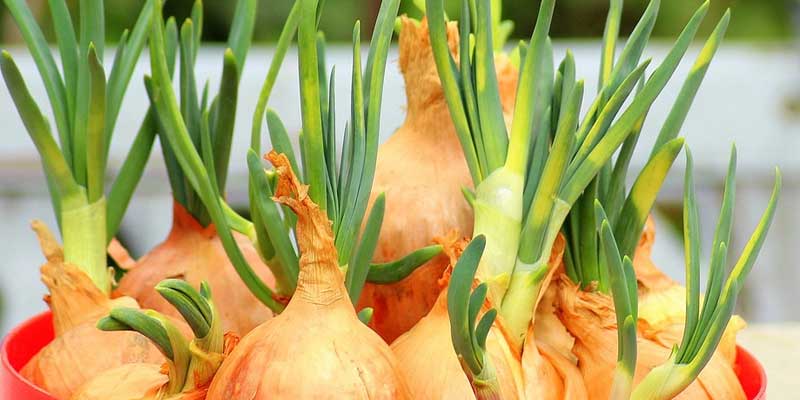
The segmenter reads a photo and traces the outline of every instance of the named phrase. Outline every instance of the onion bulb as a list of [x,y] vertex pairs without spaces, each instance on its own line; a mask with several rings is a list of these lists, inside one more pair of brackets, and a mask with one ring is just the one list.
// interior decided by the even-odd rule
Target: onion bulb
[[[101,373],[78,389],[71,400],[159,400],[165,398],[165,390],[169,382],[168,364],[133,363],[124,365]],[[204,382],[191,390],[166,396],[169,400],[206,400],[209,382]],[[222,358],[231,352],[238,342],[238,336],[226,333]],[[206,354],[205,357],[213,357],[215,354]]]
[[[229,331],[243,335],[259,324],[272,317],[272,312],[251,294],[229,261],[213,224],[204,227],[183,207],[175,201],[173,208],[173,227],[167,239],[139,260],[122,278],[116,293],[135,298],[143,308],[152,309],[176,318],[180,317],[176,310],[154,290],[155,286],[164,279],[172,278],[181,279],[196,287],[204,280],[216,291],[216,303],[222,319],[224,331]],[[234,232],[234,236],[244,256],[262,280],[270,285],[274,285],[274,279],[268,267],[262,262],[250,241],[241,234]],[[127,257],[124,253],[117,250],[113,255],[115,259]]]
[[[418,21],[402,16],[399,40],[399,66],[406,86],[407,114],[403,125],[379,148],[370,205],[380,193],[386,193],[386,210],[374,259],[378,263],[394,260],[431,243],[434,237],[453,228],[466,235],[473,233],[473,212],[462,193],[462,188],[472,188],[472,182],[439,80],[430,45],[427,20]],[[428,312],[436,301],[441,289],[437,282],[447,264],[446,256],[439,256],[419,268],[403,281],[388,285],[366,284],[357,308],[371,307],[375,310],[370,325],[389,343],[409,329]],[[501,98],[508,121],[513,108],[517,77],[516,67],[503,55],[496,58]],[[459,39],[457,25],[453,22],[447,25],[448,46],[453,54],[457,54]]]
[[[449,274],[446,270],[444,278],[438,280],[438,284],[443,288],[431,310],[410,330],[395,340],[391,347],[400,362],[402,372],[409,386],[413,398],[426,399],[474,399],[475,395],[468,379],[464,372],[453,348],[447,304],[447,288]],[[522,399],[522,373],[519,355],[510,347],[499,323],[495,323],[488,336],[486,346],[496,373],[501,399]],[[453,265],[466,244],[466,240],[459,240],[457,235],[451,234],[448,238],[436,240],[443,246],[445,254],[452,260],[445,265],[446,269]]]
[[287,156],[271,152],[268,158],[277,168],[279,179],[276,191],[276,200],[291,208],[297,216],[297,243],[301,253],[297,288],[285,311],[254,329],[245,336],[219,369],[208,392],[208,399],[251,400],[279,398],[298,399],[338,398],[397,399],[410,398],[394,355],[380,337],[359,321],[344,285],[344,277],[338,265],[331,224],[327,216],[308,196],[308,186],[301,185],[292,171]]
[[[573,350],[578,359],[578,365],[584,378],[589,399],[607,399],[611,390],[612,382],[617,359],[617,329],[615,311],[610,297],[599,293],[582,291],[564,275],[559,275],[554,283],[558,286],[557,308],[562,322],[576,340]],[[723,357],[715,355],[697,379],[675,398],[682,399],[745,399],[744,394],[737,378],[731,367]],[[638,356],[634,378],[634,388],[649,371],[669,358],[673,347],[663,345],[640,334],[638,338]]]
[[160,363],[165,360],[156,347],[138,334],[130,332],[105,332],[96,328],[96,322],[112,308],[120,306],[138,308],[136,301],[128,297],[110,299],[98,289],[89,277],[77,266],[64,262],[63,251],[45,225],[37,220],[32,223],[47,261],[41,268],[42,280],[49,290],[49,295],[44,298],[53,313],[55,339],[39,351],[21,370],[22,376],[57,399],[69,399],[77,388],[101,372],[129,363]]

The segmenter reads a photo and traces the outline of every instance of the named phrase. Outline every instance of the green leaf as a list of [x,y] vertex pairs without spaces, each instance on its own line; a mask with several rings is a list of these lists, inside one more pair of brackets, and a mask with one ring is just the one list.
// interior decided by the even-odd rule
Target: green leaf
[[[90,43],[87,63],[89,67],[90,84],[89,113],[87,123],[86,161],[87,177],[87,193],[89,202],[95,202],[104,196],[104,184],[106,161],[104,127],[105,129],[106,91],[106,84],[104,71],[95,51],[95,47]],[[85,149],[75,149],[79,151]]]
[[235,60],[242,66],[244,66],[249,48],[251,44],[256,18],[258,4],[257,0],[239,0],[236,5],[229,35],[227,47],[231,49]]
[[[610,91],[605,93],[610,93],[617,90],[616,89],[630,72],[635,69],[648,42],[654,26],[656,22],[661,0],[651,0],[649,3],[642,16],[629,37],[621,53],[618,61],[614,67],[611,73],[608,84]],[[616,4],[612,4],[613,9]],[[621,3],[618,7],[621,8]]]
[[80,18],[80,22],[79,26],[80,32],[80,48],[82,52],[88,50],[90,43],[94,43],[98,58],[102,59],[104,54],[105,30],[105,23],[104,0],[79,0]]
[[200,136],[201,140],[200,153],[212,187],[216,195],[221,198],[220,202],[224,201],[221,195],[216,177],[217,176],[215,168],[213,150],[214,152],[209,125],[210,124],[208,110],[202,114],[200,125]]
[[[644,74],[646,69],[650,63],[650,59],[646,61],[628,75],[628,76],[605,104],[592,123],[583,124],[577,135],[577,142],[580,146],[576,149],[578,154],[573,158],[577,161],[585,160],[587,156],[608,131],[614,119],[636,85]],[[571,166],[571,172],[578,164],[574,161]],[[598,98],[602,98],[602,93]]]
[[[700,233],[699,216],[694,185],[693,168],[693,159],[690,151],[687,147],[686,154],[686,162],[684,183],[683,208],[683,229],[685,260],[686,306],[685,328],[676,359],[680,361],[685,359],[687,350],[691,347],[691,341],[699,321],[700,305]],[[720,276],[716,278],[709,277],[709,284],[716,281],[721,283]],[[712,252],[720,250],[715,247]]]
[[357,316],[358,318],[363,324],[368,325],[372,318],[374,311],[374,309],[370,307],[366,307],[358,312]]
[[[485,246],[485,238],[481,234],[472,240],[462,254],[453,270],[448,287],[447,299],[448,311],[451,323],[451,334],[456,352],[473,373],[477,375],[483,368],[483,359],[476,356],[473,346],[472,334],[470,330],[469,311],[469,301],[472,282]],[[432,7],[428,2],[428,10]]]
[[669,114],[660,131],[652,151],[651,158],[662,145],[677,136],[683,124],[698,90],[704,78],[710,64],[726,32],[730,19],[730,9],[726,11],[702,49],[695,62],[681,89]]
[[219,91],[215,101],[212,136],[213,140],[213,158],[219,190],[221,193],[225,193],[235,121],[237,105],[239,76],[238,71],[238,60],[230,48],[225,51],[222,76]]
[[493,50],[491,9],[490,0],[475,0],[477,4],[477,13],[480,17],[475,23],[475,43],[474,58],[475,86],[477,103],[480,114],[478,119],[483,137],[489,172],[505,164],[508,148],[508,134],[506,130],[500,97],[494,61],[494,54]]
[[325,191],[325,176],[324,163],[316,162],[318,160],[324,160],[322,121],[320,106],[322,100],[320,92],[320,80],[318,68],[318,56],[316,40],[317,36],[316,24],[317,0],[297,0],[302,4],[300,21],[298,31],[298,36],[302,122],[302,129],[304,137],[302,145],[305,159],[316,160],[312,163],[307,163],[304,169],[306,182],[309,186],[309,196],[318,205],[321,210],[327,210],[327,199]]
[[209,177],[192,142],[185,124],[182,119],[169,75],[165,50],[160,0],[156,0],[156,22],[152,24],[153,30],[150,43],[151,63],[155,85],[154,102],[171,147],[177,150],[175,154],[189,182],[201,197],[210,214],[228,256],[237,272],[253,295],[273,311],[280,312],[284,307],[274,299],[272,291],[263,283],[248,264],[228,227],[221,205],[209,181]]
[[[72,95],[67,93],[58,69],[51,53],[49,45],[38,25],[31,11],[23,0],[5,0],[5,4],[14,19],[27,46],[36,64],[48,95],[54,116],[64,159],[69,167],[72,168],[72,137],[71,114],[72,110],[68,107],[68,97]],[[4,52],[3,58],[10,59],[10,55],[6,56]]]
[[616,50],[616,44],[619,34],[623,4],[623,0],[611,0],[610,3],[605,25],[604,30],[602,46],[600,68],[598,83],[598,91],[601,91],[610,79],[614,64],[614,58]]
[[[393,22],[397,15],[400,0],[389,0],[382,3],[370,43],[370,47],[365,74],[365,84],[364,89],[367,102],[364,111],[364,162],[354,162],[355,169],[351,172],[353,184],[346,188],[347,200],[341,200],[341,204],[347,204],[339,233],[336,238],[336,246],[340,253],[340,260],[348,258],[347,250],[352,248],[366,211],[374,177],[380,131],[380,120],[385,70],[393,31]],[[354,77],[353,96],[353,111],[358,107],[360,95],[356,83],[358,79]],[[353,128],[357,128],[360,111],[354,111]],[[354,139],[359,140],[359,132],[354,130]],[[354,61],[359,58],[354,50]]]
[[[473,137],[462,101],[462,96],[456,76],[458,70],[449,49],[446,31],[446,21],[443,0],[426,0],[426,7],[431,47],[433,56],[454,126],[473,180],[476,185],[482,181],[487,173],[481,170],[474,144]],[[512,128],[512,143],[513,141],[513,132]]]
[[275,151],[282,154],[285,154],[289,160],[293,171],[301,172],[301,170],[298,166],[292,144],[285,126],[274,109],[268,108],[266,114],[266,119],[272,146]]
[[117,49],[117,56],[119,60],[114,66],[109,74],[108,83],[106,129],[106,155],[109,151],[110,138],[114,129],[121,107],[124,95],[132,76],[138,59],[146,43],[153,19],[155,0],[147,0],[142,9],[127,41],[125,41],[125,47]]
[[583,94],[583,81],[578,81],[569,96],[569,106],[562,115],[554,142],[551,149],[530,208],[527,212],[526,222],[522,230],[518,255],[518,259],[525,263],[531,264],[541,258],[543,249],[551,247],[544,241],[549,239],[544,233],[548,231],[550,223],[556,223],[560,225],[561,221],[551,221],[554,204],[555,196],[561,186],[575,138],[574,134]]
[[638,243],[647,218],[665,179],[675,160],[683,147],[684,139],[677,138],[664,145],[656,155],[649,160],[638,176],[622,208],[619,218],[614,226],[615,235],[622,255],[632,257]]
[[[72,20],[68,9],[67,2],[58,0],[48,0],[53,27],[59,50],[59,57],[61,60],[66,93],[75,93],[77,82],[77,70],[79,51]],[[64,104],[68,114],[74,109],[73,99],[67,95],[67,104]]]
[[275,265],[270,265],[279,287],[282,291],[292,294],[296,288],[299,271],[299,261],[287,231],[282,222],[280,212],[272,198],[273,194],[261,161],[257,154],[252,149],[247,152],[247,162],[249,170],[254,203],[250,206],[257,210],[263,226],[269,236],[270,242],[274,248],[282,269],[277,269]]
[[60,151],[50,131],[49,125],[27,88],[20,72],[12,57],[7,51],[3,51],[0,66],[4,80],[23,122],[40,155],[45,172],[57,189],[57,198],[78,195],[83,191],[75,181],[65,158]]
[[383,219],[385,208],[385,198],[384,194],[380,194],[375,200],[361,236],[361,240],[348,265],[347,273],[345,279],[347,290],[351,300],[354,305],[359,301],[360,295],[367,278],[370,268],[370,260],[372,259],[380,234],[380,230]]
[[118,307],[111,310],[109,316],[105,317],[98,321],[97,328],[106,331],[135,331],[141,334],[153,342],[166,358],[173,360],[174,356],[173,347],[166,330],[161,322],[139,310],[131,308]]
[[[550,103],[550,95],[540,92],[539,84],[552,79],[552,73],[548,76],[544,74],[546,56],[548,52],[547,40],[550,29],[555,2],[554,0],[543,0],[540,5],[537,21],[527,51],[523,66],[520,70],[520,74],[510,136],[511,136],[509,148],[513,150],[508,153],[507,165],[513,170],[523,172],[529,158],[528,153],[535,124],[543,115],[546,108],[543,104]],[[553,59],[551,53],[549,59]]]
[[299,22],[301,1],[295,1],[288,17],[284,24],[276,45],[272,60],[261,89],[252,119],[252,126],[250,147],[257,152],[261,151],[260,139],[262,123],[269,98],[284,58],[294,36]]
[[570,205],[605,164],[630,133],[638,120],[649,108],[671,77],[697,31],[708,9],[708,3],[704,3],[695,13],[680,35],[674,46],[647,82],[641,92],[634,99],[629,107],[611,126],[603,137],[591,151],[586,158],[569,169],[575,173],[570,174],[569,183],[559,196]]
[[117,232],[124,214],[129,204],[134,191],[140,181],[149,158],[156,135],[156,129],[155,112],[150,108],[147,113],[135,137],[128,154],[119,170],[108,194],[106,223],[107,229],[107,241],[113,239]]
[[418,249],[397,260],[385,263],[376,264],[372,264],[369,269],[366,280],[371,283],[378,284],[389,284],[398,282],[404,279],[417,269],[441,253],[442,249],[442,245],[433,245]]
[[178,311],[190,327],[197,338],[204,338],[208,333],[213,322],[213,317],[212,308],[208,301],[208,298],[204,298],[201,294],[185,281],[178,279],[164,279],[155,286],[155,290]]

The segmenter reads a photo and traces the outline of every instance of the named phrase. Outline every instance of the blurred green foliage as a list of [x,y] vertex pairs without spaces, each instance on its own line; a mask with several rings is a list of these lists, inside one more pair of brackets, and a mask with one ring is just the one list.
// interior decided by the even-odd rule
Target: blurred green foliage
[[[703,28],[707,34],[727,7],[732,8],[732,20],[727,38],[737,40],[785,40],[792,36],[792,14],[797,15],[798,2],[794,0],[712,0],[709,15]],[[554,37],[571,38],[597,37],[601,35],[609,0],[559,0],[556,4],[552,33]],[[355,19],[362,20],[362,32],[368,36],[381,0],[327,0],[322,27],[330,41],[349,41]],[[289,11],[293,0],[269,0],[260,2],[255,36],[257,41],[275,41],[280,31],[281,26]],[[661,9],[654,36],[674,37],[702,0],[662,0]],[[235,0],[204,0],[205,13],[204,38],[210,41],[225,41],[234,8],[232,4]],[[539,0],[504,0],[503,17],[515,22],[515,38],[530,37],[538,8]],[[119,36],[123,28],[132,25],[143,0],[106,0],[107,32],[111,40]],[[649,0],[626,0],[623,18],[623,33],[630,32]],[[165,15],[174,15],[179,21],[188,16],[194,0],[168,0],[165,5]],[[4,7],[0,5],[2,43],[18,40],[15,29]],[[27,0],[45,26],[50,26],[46,0]],[[421,16],[409,0],[403,0],[401,11],[415,17]],[[457,16],[461,0],[447,0],[450,15]],[[76,11],[78,0],[67,0],[72,11]]]

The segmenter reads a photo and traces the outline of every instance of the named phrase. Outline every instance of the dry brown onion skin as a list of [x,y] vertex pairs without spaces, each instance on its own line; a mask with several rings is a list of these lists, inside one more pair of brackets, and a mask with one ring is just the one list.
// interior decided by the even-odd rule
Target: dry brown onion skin
[[[594,292],[586,292],[579,290],[566,276],[560,275],[555,283],[559,285],[557,307],[561,320],[576,340],[573,350],[578,359],[578,364],[584,379],[590,399],[606,399],[610,392],[617,355],[617,337],[615,315],[610,297]],[[675,398],[682,399],[744,399],[744,393],[731,365],[718,353],[712,359],[697,379]],[[653,368],[661,364],[669,357],[671,347],[660,344],[640,335],[638,342],[638,357],[633,387]]]
[[[179,313],[153,289],[163,279],[174,278],[183,279],[196,288],[201,282],[206,281],[213,288],[217,307],[223,322],[223,330],[243,335],[261,323],[272,317],[272,312],[250,293],[230,262],[213,225],[202,227],[179,203],[173,205],[173,227],[167,239],[137,261],[121,280],[115,294],[134,297],[144,309],[152,309],[176,318],[180,318]],[[261,260],[252,244],[246,237],[234,232],[234,236],[244,256],[259,276],[267,285],[274,286],[274,279],[269,269]]]
[[276,199],[293,209],[298,216],[296,232],[301,255],[297,289],[284,312],[256,328],[243,338],[221,367],[214,379],[208,393],[208,399],[253,400],[279,398],[304,399],[345,398],[360,399],[402,399],[411,398],[392,352],[379,336],[359,321],[345,289],[343,275],[338,267],[331,226],[326,214],[307,197],[307,187],[300,184],[291,172],[287,158],[273,152],[268,156],[280,173]]
[[[473,214],[461,191],[463,187],[472,188],[472,181],[447,106],[431,51],[427,20],[416,21],[400,16],[402,27],[399,37],[399,67],[406,83],[407,115],[403,124],[379,149],[370,205],[380,193],[386,193],[386,209],[374,262],[392,261],[431,243],[434,237],[455,228],[464,235],[471,235],[473,227]],[[374,312],[370,325],[389,343],[408,330],[429,311],[437,299],[440,289],[436,283],[441,276],[447,262],[445,257],[439,256],[417,270],[401,282],[389,285],[366,284],[357,308],[372,307]],[[504,111],[510,116],[513,106],[518,72],[506,56],[499,55],[496,63]],[[453,55],[458,53],[458,29],[454,21],[447,25],[448,44]]]

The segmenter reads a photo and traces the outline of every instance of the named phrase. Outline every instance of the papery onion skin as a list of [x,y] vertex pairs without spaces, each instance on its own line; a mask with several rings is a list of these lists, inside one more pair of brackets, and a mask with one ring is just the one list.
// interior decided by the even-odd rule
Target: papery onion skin
[[[168,238],[140,259],[123,277],[115,293],[134,297],[143,308],[151,309],[176,318],[180,318],[179,313],[153,289],[160,281],[170,278],[183,279],[196,288],[204,280],[214,289],[215,302],[223,322],[223,330],[243,335],[261,323],[272,317],[272,312],[250,293],[230,262],[213,225],[203,227],[176,201],[173,208],[173,226]],[[274,278],[266,265],[262,262],[250,241],[242,235],[234,232],[234,236],[247,261],[267,285],[274,286]],[[126,254],[118,254],[114,257],[124,258]]]
[[552,277],[564,271],[563,256],[566,245],[565,237],[560,233],[557,237],[552,249],[549,261],[550,271],[542,283],[542,289],[532,324],[525,338],[521,360],[525,387],[525,399],[583,400],[588,398],[584,381],[577,364],[577,360],[572,352],[575,340],[556,316],[555,302],[557,293],[555,285],[551,285]]
[[135,363],[115,368],[100,374],[77,390],[71,400],[155,400],[161,389],[168,381],[168,377],[161,372],[161,368],[158,364]]
[[[463,234],[470,235],[473,229],[473,211],[462,195],[462,188],[472,188],[472,180],[447,106],[431,51],[427,20],[415,21],[403,16],[400,20],[402,26],[399,37],[399,66],[406,84],[407,115],[403,125],[379,148],[370,205],[381,192],[386,194],[386,208],[378,244],[374,258],[375,262],[392,261],[431,243],[434,237],[455,228]],[[441,290],[436,283],[447,264],[445,257],[439,256],[418,269],[403,281],[388,285],[366,284],[357,308],[372,307],[374,312],[370,325],[389,343],[408,330],[431,309]],[[513,107],[518,73],[506,56],[497,56],[497,71],[504,111],[510,116]],[[448,44],[452,54],[458,55],[458,27],[452,22],[447,25]]]
[[346,398],[351,399],[402,399],[411,398],[392,352],[379,336],[359,321],[345,289],[343,275],[339,269],[330,222],[327,217],[307,196],[308,187],[301,185],[292,174],[286,157],[272,152],[269,157],[279,170],[279,182],[275,197],[293,209],[298,216],[296,233],[301,255],[297,289],[284,312],[253,330],[243,338],[221,366],[210,387],[207,398],[211,400],[306,399]]
[[[617,361],[617,338],[616,323],[612,300],[608,296],[593,292],[583,292],[564,275],[560,275],[556,283],[559,287],[557,306],[561,320],[576,340],[573,350],[579,361],[578,365],[584,378],[590,399],[607,399],[610,392],[614,372]],[[680,399],[745,399],[740,383],[729,364],[719,355],[715,355],[698,378],[675,398]],[[667,360],[671,352],[671,347],[667,347],[639,335],[638,344],[638,356],[634,381],[634,388],[650,370]]]
[[22,376],[57,399],[69,399],[77,388],[99,373],[129,363],[141,362],[150,363],[162,363],[164,358],[157,348],[139,334],[128,332],[105,332],[96,328],[97,321],[115,306],[138,307],[133,299],[125,297],[112,300],[105,296],[82,270],[74,265],[64,262],[62,250],[49,230],[41,222],[35,221],[33,225],[47,261],[41,268],[42,280],[48,288],[50,294],[44,298],[53,313],[55,339],[40,350],[20,371]]

